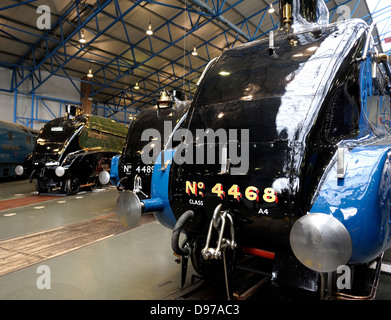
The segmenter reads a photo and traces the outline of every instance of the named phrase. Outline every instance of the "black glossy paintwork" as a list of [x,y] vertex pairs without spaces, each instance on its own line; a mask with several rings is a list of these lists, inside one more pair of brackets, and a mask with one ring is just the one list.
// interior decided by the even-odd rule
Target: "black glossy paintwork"
[[[344,27],[334,26],[288,37],[284,36],[277,37],[275,43],[277,58],[268,54],[268,41],[258,41],[227,51],[214,63],[201,84],[187,118],[186,127],[195,135],[196,129],[249,129],[249,171],[244,175],[219,175],[220,165],[217,158],[215,165],[205,164],[173,164],[171,168],[171,207],[177,218],[188,209],[195,210],[195,218],[185,226],[186,231],[205,234],[215,207],[220,203],[233,214],[241,243],[252,245],[262,243],[264,248],[270,244],[287,244],[290,227],[295,220],[309,210],[316,190],[325,168],[336,150],[336,144],[343,139],[354,139],[359,135],[360,105],[358,64],[351,63],[353,58],[359,54],[365,41],[363,24],[358,23],[353,29],[345,49],[339,46],[344,36]],[[202,195],[186,194],[186,181],[202,182],[205,186]],[[277,191],[278,202],[266,202],[261,200],[265,188],[272,188]],[[258,188],[260,201],[249,201],[245,196],[245,190],[249,185]],[[233,184],[238,184],[242,197],[239,201],[226,193]],[[222,183],[225,193],[223,201],[210,191],[218,183]],[[228,77],[218,74],[223,71],[229,72]],[[209,148],[219,149],[217,145],[209,144]],[[326,44],[336,47],[325,48]],[[193,143],[188,148],[196,148]]]
[[143,141],[141,139],[144,130],[152,128],[157,130],[160,136],[160,150],[163,150],[166,141],[171,133],[171,131],[164,132],[164,123],[173,129],[180,120],[186,113],[188,109],[188,103],[180,102],[171,107],[157,110],[156,106],[147,108],[139,113],[130,126],[124,147],[124,150],[119,162],[119,177],[121,179],[121,185],[128,190],[133,190],[134,184],[134,178],[137,174],[142,180],[142,190],[145,194],[150,195],[151,179],[154,166],[154,162],[148,163],[143,163],[141,156],[142,149],[151,150],[151,148],[146,146],[151,143],[152,139]]
[[[63,117],[52,120],[48,123],[40,130],[38,143],[35,145],[33,160],[44,163],[52,161],[59,161],[63,160],[64,156],[68,153],[76,151],[80,149],[77,139],[68,148],[67,153],[64,154],[64,149],[68,141],[80,126],[84,125],[88,120],[84,117],[80,117],[72,119]],[[62,131],[52,131],[54,128],[62,128]]]
[[[111,158],[119,152],[114,149],[114,140],[120,143],[120,150],[122,150],[124,138],[128,129],[123,125],[100,117],[84,114],[80,114],[74,117],[68,116],[54,119],[45,124],[40,131],[32,156],[24,162],[25,169],[31,180],[35,179],[38,192],[49,192],[51,188],[58,187],[66,192],[66,180],[70,179],[77,185],[94,184],[99,173],[105,167],[109,167]],[[60,177],[56,175],[55,170],[59,165],[66,169],[64,175]],[[82,145],[87,143],[88,148]],[[111,144],[110,149],[106,146]],[[88,144],[90,141],[91,149]]]

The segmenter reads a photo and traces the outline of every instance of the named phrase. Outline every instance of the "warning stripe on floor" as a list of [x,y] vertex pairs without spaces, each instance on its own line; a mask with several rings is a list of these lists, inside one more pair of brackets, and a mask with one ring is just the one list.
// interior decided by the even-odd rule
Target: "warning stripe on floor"
[[57,196],[53,196],[31,195],[33,196],[28,196],[26,197],[9,199],[0,201],[0,211],[16,208],[24,206],[38,203],[46,201],[56,199],[61,197]]

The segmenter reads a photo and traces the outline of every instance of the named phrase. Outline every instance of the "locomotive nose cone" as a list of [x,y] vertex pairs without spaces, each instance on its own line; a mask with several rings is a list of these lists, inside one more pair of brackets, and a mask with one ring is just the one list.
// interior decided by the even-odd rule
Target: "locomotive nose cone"
[[131,191],[127,190],[128,191],[121,192],[117,200],[116,205],[116,213],[120,221],[125,228],[130,229],[135,227],[138,225],[142,212],[142,206],[140,201],[136,194]]
[[352,244],[350,234],[342,223],[331,215],[320,213],[310,213],[298,219],[292,228],[290,236],[290,241],[293,252],[299,261],[310,269],[320,272],[331,272],[336,270],[341,265],[346,264],[349,260],[352,253]]

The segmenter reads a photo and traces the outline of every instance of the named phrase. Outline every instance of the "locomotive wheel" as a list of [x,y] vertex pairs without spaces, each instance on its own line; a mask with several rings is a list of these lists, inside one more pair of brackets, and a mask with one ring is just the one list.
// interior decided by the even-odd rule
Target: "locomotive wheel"
[[97,181],[94,181],[93,184],[92,183],[89,187],[91,191],[93,191],[97,189],[98,188],[98,184]]
[[80,188],[80,184],[78,180],[79,179],[72,179],[70,178],[66,180],[66,189],[69,195],[76,195]]
[[44,193],[48,192],[48,187],[47,189],[44,185],[44,183],[41,178],[40,180],[39,178],[34,180],[36,191],[38,191],[38,193]]

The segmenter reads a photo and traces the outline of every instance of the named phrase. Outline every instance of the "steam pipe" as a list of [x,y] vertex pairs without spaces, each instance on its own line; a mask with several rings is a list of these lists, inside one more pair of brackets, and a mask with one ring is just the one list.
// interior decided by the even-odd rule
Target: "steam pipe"
[[172,233],[171,243],[173,251],[177,254],[181,256],[187,256],[191,253],[191,249],[189,247],[181,248],[179,245],[179,240],[180,234],[185,223],[192,218],[193,218],[194,214],[193,210],[188,210],[180,216],[180,217],[176,223]]

